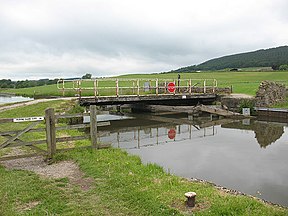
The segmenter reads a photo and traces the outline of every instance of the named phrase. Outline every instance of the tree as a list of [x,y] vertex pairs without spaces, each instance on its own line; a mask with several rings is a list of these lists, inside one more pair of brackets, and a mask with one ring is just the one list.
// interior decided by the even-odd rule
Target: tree
[[93,74],[86,73],[86,74],[82,76],[82,79],[91,79],[92,75]]
[[288,64],[284,65],[281,65],[279,68],[279,70],[283,70],[288,71]]

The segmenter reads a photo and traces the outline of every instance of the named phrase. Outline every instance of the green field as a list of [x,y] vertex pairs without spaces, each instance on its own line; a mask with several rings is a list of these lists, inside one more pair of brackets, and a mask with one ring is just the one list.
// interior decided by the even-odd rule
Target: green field
[[[216,79],[219,87],[233,87],[233,93],[242,93],[251,95],[255,95],[261,81],[267,80],[279,82],[284,84],[288,87],[288,71],[258,72],[252,71],[246,72],[211,72],[189,73],[181,73],[181,79]],[[33,88],[14,89],[0,90],[2,92],[14,93],[19,95],[23,95],[32,97],[36,96],[62,96],[62,91],[57,89],[56,85],[48,85],[50,86],[31,87]],[[123,75],[116,78],[135,79],[164,79],[177,80],[177,73],[166,73],[158,74],[135,74]],[[65,92],[65,96],[74,96],[78,92],[73,91]],[[81,92],[85,95],[93,95],[94,93],[92,89],[90,92]],[[115,86],[115,82],[106,82],[105,86],[108,85]],[[104,94],[115,94],[115,90],[110,90]],[[90,87],[93,87],[93,82],[89,83]],[[67,87],[72,87],[72,85],[70,84],[64,86]],[[85,86],[85,82],[81,84]]]

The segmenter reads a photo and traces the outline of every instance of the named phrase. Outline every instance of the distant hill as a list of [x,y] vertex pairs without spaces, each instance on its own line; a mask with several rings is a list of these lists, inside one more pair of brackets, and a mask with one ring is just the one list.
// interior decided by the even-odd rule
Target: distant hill
[[200,64],[181,68],[171,72],[187,72],[201,70],[218,70],[230,68],[237,68],[260,67],[271,67],[278,70],[281,65],[288,65],[288,46],[282,46],[280,47],[267,49],[263,49],[251,52],[244,53],[225,56],[223,57],[212,59]]

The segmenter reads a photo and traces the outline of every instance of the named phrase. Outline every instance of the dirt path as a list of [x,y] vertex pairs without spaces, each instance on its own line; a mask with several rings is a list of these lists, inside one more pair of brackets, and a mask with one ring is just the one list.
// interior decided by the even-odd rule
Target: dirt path
[[0,112],[1,112],[12,109],[19,107],[24,106],[35,104],[43,102],[59,100],[75,100],[79,98],[77,97],[61,97],[61,98],[39,99],[34,100],[25,102],[17,103],[8,105],[4,106],[6,105],[0,107]]
[[[89,190],[92,186],[94,180],[91,178],[84,177],[84,174],[76,163],[72,161],[62,161],[58,162],[48,165],[44,160],[44,156],[38,156],[34,157],[22,158],[4,161],[1,161],[0,164],[9,170],[26,170],[34,172],[44,178],[57,179],[64,178],[68,178],[70,184],[79,186],[83,191]],[[12,149],[13,154],[21,154],[24,152],[18,147]]]
[[250,95],[244,94],[238,94],[234,93],[229,95],[228,95],[225,97],[238,98],[252,98],[255,97]]

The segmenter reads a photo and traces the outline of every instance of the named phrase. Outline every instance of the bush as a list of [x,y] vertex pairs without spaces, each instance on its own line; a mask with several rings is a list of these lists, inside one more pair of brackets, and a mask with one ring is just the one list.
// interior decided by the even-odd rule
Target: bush
[[254,110],[255,105],[255,101],[254,100],[244,99],[240,101],[240,103],[238,112],[241,113],[242,113],[242,109],[245,108],[250,108],[250,113],[251,115],[255,115],[256,113],[255,108]]

